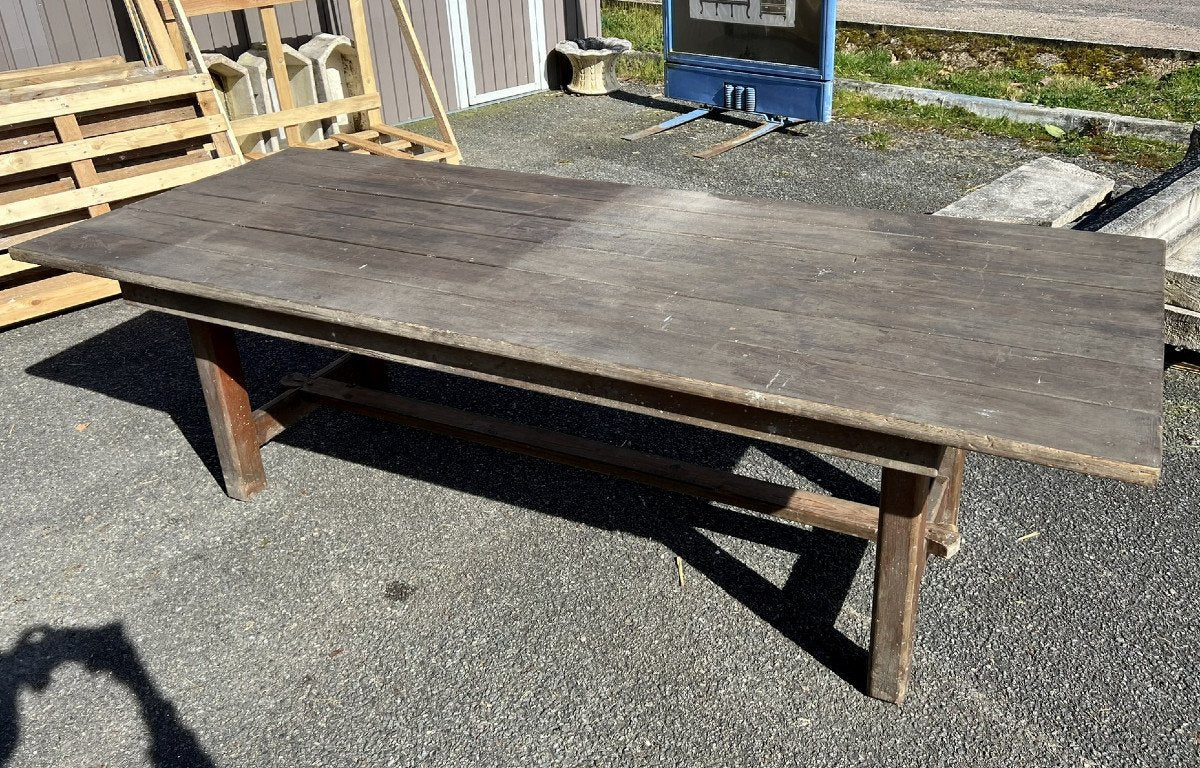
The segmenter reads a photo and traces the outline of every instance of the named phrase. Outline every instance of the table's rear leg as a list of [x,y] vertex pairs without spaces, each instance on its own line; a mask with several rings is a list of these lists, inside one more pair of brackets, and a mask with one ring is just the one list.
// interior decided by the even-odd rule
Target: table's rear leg
[[909,681],[916,622],[919,587],[926,559],[927,502],[931,488],[931,478],[884,468],[883,472],[876,563],[870,657],[869,692],[872,697],[899,704],[903,702]]
[[262,463],[257,432],[252,415],[253,411],[244,385],[243,372],[232,329],[189,318],[188,322],[198,371],[216,444],[227,495],[239,500],[247,500],[266,486],[265,470]]

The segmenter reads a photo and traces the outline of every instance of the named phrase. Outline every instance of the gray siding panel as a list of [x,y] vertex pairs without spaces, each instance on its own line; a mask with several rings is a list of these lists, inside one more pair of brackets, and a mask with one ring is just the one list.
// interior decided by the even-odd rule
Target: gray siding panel
[[[15,69],[116,54],[135,61],[141,57],[120,0],[0,0],[0,69]],[[482,93],[528,83],[530,38],[528,12],[525,0],[468,0],[469,29],[475,53],[477,90]],[[401,37],[389,0],[365,0],[384,118],[395,123],[430,113]],[[451,44],[447,0],[409,0],[410,11],[436,84],[449,109],[466,107],[466,95],[457,93]],[[325,31],[353,37],[346,0],[306,0],[278,7],[281,30],[294,46],[318,32]],[[262,38],[257,12],[197,16],[192,22],[202,48],[234,56]],[[545,0],[547,51],[561,39],[599,32],[599,0]],[[552,87],[559,82],[555,75],[559,65],[549,62]]]

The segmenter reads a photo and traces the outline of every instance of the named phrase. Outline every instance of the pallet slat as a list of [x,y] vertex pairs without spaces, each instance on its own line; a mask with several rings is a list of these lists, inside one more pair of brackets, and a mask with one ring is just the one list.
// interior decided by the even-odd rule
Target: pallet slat
[[120,286],[116,281],[74,273],[67,273],[0,291],[0,329],[49,314],[91,303],[115,296],[120,293]]
[[39,169],[86,159],[91,159],[210,134],[222,129],[223,121],[216,115],[128,131],[21,151],[0,156],[0,176]]
[[80,112],[90,111],[196,93],[212,88],[211,80],[205,75],[180,74],[172,76],[155,75],[144,76],[148,79],[132,79],[119,81],[113,84],[91,84],[69,92],[31,99],[0,104],[0,124],[15,124]]
[[0,328],[119,295],[121,287],[114,281],[56,271],[12,259],[3,252],[9,247],[105,213],[115,207],[177,185],[204,178],[243,163],[239,154],[229,151],[228,121],[216,108],[209,77],[128,63],[116,57],[32,72],[0,76],[0,82],[15,85],[7,90],[0,88],[0,152],[0,227]]
[[80,208],[152,193],[201,179],[239,165],[235,158],[219,158],[213,160],[158,172],[108,182],[0,206],[0,220],[15,224]]

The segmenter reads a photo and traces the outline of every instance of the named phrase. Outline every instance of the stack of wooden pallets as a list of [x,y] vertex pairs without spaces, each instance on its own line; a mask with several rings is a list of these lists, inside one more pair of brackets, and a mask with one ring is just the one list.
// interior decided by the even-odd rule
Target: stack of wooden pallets
[[219,113],[209,76],[128,63],[119,57],[110,57],[0,74],[0,161],[0,328],[119,293],[116,282],[88,276],[56,273],[11,259],[6,253],[11,246],[42,234],[101,214],[130,201],[226,170],[244,162],[231,137],[228,123]]

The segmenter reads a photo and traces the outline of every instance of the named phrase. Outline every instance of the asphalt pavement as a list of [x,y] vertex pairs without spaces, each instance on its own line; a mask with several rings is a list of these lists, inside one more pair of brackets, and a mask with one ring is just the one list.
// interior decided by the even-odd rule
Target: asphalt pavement
[[[925,577],[913,686],[904,709],[871,700],[860,691],[870,613],[873,548],[855,539],[817,532],[607,478],[343,414],[318,413],[264,450],[270,488],[249,504],[226,500],[215,481],[216,460],[182,322],[112,301],[0,334],[0,766],[961,766],[1185,766],[1200,761],[1200,570],[1200,374],[1167,372],[1164,482],[1152,490],[973,454],[968,462],[963,502],[964,550],[951,561],[933,560]],[[843,121],[778,135],[707,162],[688,153],[736,134],[737,124],[706,121],[636,145],[616,138],[668,114],[646,93],[609,100],[540,95],[456,118],[468,162],[555,174],[913,211],[931,211],[1033,156],[1014,142],[904,133],[884,152],[857,140],[873,126]],[[400,391],[870,502],[877,498],[878,472],[869,467],[394,365],[391,386]],[[244,333],[239,339],[257,401],[270,395],[281,375],[318,368],[330,353]],[[1145,180],[1145,171],[1087,162],[1129,184]]]
[[1063,0],[1054,4],[1038,0],[864,0],[838,0],[838,17],[847,20],[975,31],[1195,51],[1200,49],[1200,3],[1190,0]]

